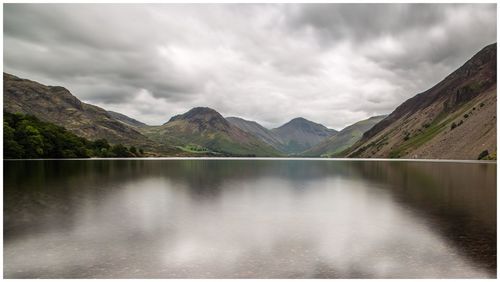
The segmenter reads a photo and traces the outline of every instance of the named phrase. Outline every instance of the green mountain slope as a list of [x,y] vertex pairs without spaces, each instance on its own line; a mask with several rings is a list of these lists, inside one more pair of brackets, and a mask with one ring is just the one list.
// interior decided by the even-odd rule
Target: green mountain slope
[[347,149],[359,140],[360,140],[364,132],[365,132],[371,128],[387,116],[383,115],[379,116],[372,117],[368,119],[357,122],[343,129],[338,133],[313,147],[305,152],[301,153],[302,156],[315,157],[320,156],[325,157],[329,157],[336,156],[343,151]]
[[160,126],[149,126],[140,128],[141,132],[150,138],[160,143],[173,144],[187,151],[209,151],[226,155],[249,156],[279,156],[280,154],[277,150],[248,133],[231,124],[213,109],[200,107],[194,108],[183,114],[172,117],[168,122]]
[[364,133],[362,139],[346,152],[348,157],[415,158],[452,159],[475,159],[479,157],[496,158],[496,81],[497,51],[496,44],[492,44],[481,50],[463,65],[432,88],[409,99],[402,104],[386,118]]

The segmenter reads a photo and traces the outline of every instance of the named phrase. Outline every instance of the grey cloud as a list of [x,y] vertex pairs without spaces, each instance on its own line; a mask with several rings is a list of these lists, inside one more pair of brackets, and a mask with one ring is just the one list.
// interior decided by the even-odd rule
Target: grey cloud
[[369,116],[388,113],[406,99],[429,88],[486,45],[496,40],[496,4],[148,4],[4,4],[4,71],[45,83],[64,86],[83,100],[152,124],[161,124],[171,116],[195,106],[211,106],[225,115],[240,116],[257,121],[268,127],[276,127],[299,115],[338,129]]
[[[477,51],[483,47],[494,42],[496,38],[496,4],[353,4],[339,4],[337,5],[301,5],[287,9],[290,15],[289,22],[293,28],[311,27],[316,30],[320,41],[328,45],[337,44],[345,40],[353,43],[351,47],[357,49],[371,59],[395,71],[408,71],[415,69],[415,65],[424,63],[439,64],[445,64],[454,68],[458,66],[471,56],[471,51]],[[395,42],[401,49],[401,53],[394,50],[383,50],[377,45],[384,37]],[[443,76],[441,72],[432,75]]]
[[302,5],[292,6],[286,10],[290,13],[289,21],[291,25],[295,27],[310,26],[329,36],[331,40],[355,39],[359,42],[370,40],[375,37],[383,36],[389,34],[396,35],[414,29],[424,30],[434,25],[438,24],[446,18],[446,14],[449,10],[457,8],[461,4],[351,4],[320,4],[316,5]]
[[[132,50],[137,48],[138,40],[150,38],[144,29],[149,28],[148,23],[140,19],[148,19],[148,11],[141,6],[131,5],[126,6],[103,4],[98,5],[80,4],[7,4],[4,14],[5,30],[5,34],[27,40],[32,41],[56,44],[64,42],[64,46],[101,50]],[[134,36],[130,36],[132,31]]]

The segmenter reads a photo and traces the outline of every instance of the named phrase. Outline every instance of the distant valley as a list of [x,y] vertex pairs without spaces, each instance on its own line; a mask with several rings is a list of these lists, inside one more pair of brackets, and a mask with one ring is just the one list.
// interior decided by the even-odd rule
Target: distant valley
[[60,126],[81,137],[90,140],[105,139],[111,143],[137,147],[145,152],[145,156],[211,156],[284,157],[288,156],[307,157],[420,158],[465,159],[496,159],[496,43],[486,47],[449,76],[432,88],[406,101],[388,115],[371,117],[355,123],[337,131],[301,117],[295,118],[277,128],[269,129],[256,122],[237,117],[224,117],[212,108],[198,107],[173,117],[160,126],[151,126],[122,114],[82,102],[63,87],[45,85],[4,73],[4,112],[17,113],[34,116],[45,122]]

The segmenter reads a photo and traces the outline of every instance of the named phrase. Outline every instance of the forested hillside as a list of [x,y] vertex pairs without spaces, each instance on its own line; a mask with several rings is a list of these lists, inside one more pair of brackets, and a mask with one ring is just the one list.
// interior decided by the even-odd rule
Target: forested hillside
[[118,144],[111,146],[106,139],[100,139],[93,141],[78,136],[61,127],[48,122],[44,122],[33,116],[20,114],[15,114],[4,112],[4,121],[3,125],[4,133],[4,159],[11,159],[34,158],[78,158],[101,157],[129,157],[142,156],[143,151],[134,147],[128,147]]

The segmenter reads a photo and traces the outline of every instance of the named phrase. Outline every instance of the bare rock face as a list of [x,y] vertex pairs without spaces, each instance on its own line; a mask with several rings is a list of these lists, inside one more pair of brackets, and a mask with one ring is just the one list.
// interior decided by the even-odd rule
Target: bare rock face
[[364,133],[363,138],[348,151],[348,157],[423,158],[448,159],[476,159],[481,152],[485,150],[496,153],[496,68],[497,60],[496,43],[486,47],[475,55],[462,66],[432,88],[409,99],[402,104],[386,118]]
[[20,113],[33,115],[44,121],[50,122],[63,127],[78,135],[86,138],[92,140],[103,138],[107,139],[111,143],[120,143],[128,145],[135,145],[137,144],[146,145],[153,143],[146,137],[130,126],[113,118],[108,112],[99,107],[84,103],[70,93],[66,88],[59,86],[48,86],[32,81],[26,79],[22,79],[10,74],[4,73],[3,77],[4,81],[4,110],[13,113]]

